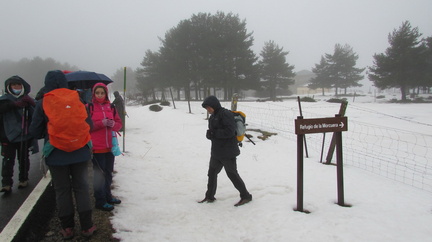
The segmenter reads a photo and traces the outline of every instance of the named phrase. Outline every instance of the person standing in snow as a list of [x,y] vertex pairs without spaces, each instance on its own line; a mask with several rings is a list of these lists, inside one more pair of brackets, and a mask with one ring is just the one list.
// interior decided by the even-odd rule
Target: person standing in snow
[[122,128],[118,131],[123,131],[125,127],[124,128],[125,122],[125,115],[126,117],[125,105],[124,100],[118,91],[115,91],[114,94],[115,99],[114,99],[113,103],[121,119],[122,123]]
[[221,170],[225,167],[226,174],[240,194],[240,201],[234,205],[236,206],[240,206],[249,202],[252,201],[252,196],[248,191],[244,183],[237,170],[236,158],[240,153],[235,132],[236,126],[232,112],[222,107],[218,99],[214,96],[209,96],[203,101],[202,105],[211,115],[208,121],[208,129],[206,135],[207,139],[211,140],[211,154],[208,172],[208,179],[207,190],[205,194],[205,198],[198,203],[211,203],[216,200],[215,196],[217,187],[217,177]]
[[94,186],[95,208],[105,211],[110,211],[114,209],[114,204],[120,204],[122,200],[113,197],[111,192],[112,176],[115,158],[114,154],[111,152],[113,132],[117,132],[122,128],[122,123],[118,113],[112,106],[108,97],[108,89],[106,85],[102,83],[98,83],[94,85],[92,93],[92,102],[89,107],[94,127],[91,131],[91,137],[93,145],[93,158]]
[[[78,212],[83,237],[91,237],[96,230],[96,226],[93,225],[92,216],[92,209],[88,181],[88,165],[91,158],[91,150],[88,144],[72,152],[63,151],[50,144],[48,130],[48,117],[46,113],[47,104],[44,105],[44,97],[37,102],[32,122],[30,126],[30,132],[32,136],[38,139],[45,138],[44,151],[45,161],[49,168],[55,190],[58,215],[62,228],[60,232],[64,239],[71,239],[74,237],[75,213],[75,205]],[[62,71],[58,70],[54,71],[50,71],[46,74],[44,90],[47,94],[57,89],[66,89],[68,86],[66,78]],[[92,123],[89,115],[85,121],[91,128]],[[82,108],[86,109],[83,103]]]
[[32,139],[28,132],[28,128],[31,122],[31,117],[33,113],[35,104],[34,100],[27,94],[30,92],[30,86],[25,80],[18,76],[12,76],[5,81],[5,89],[6,93],[0,97],[0,139],[2,147],[1,155],[3,156],[2,169],[2,187],[0,191],[6,193],[11,192],[13,183],[13,175],[16,155],[19,163],[19,183],[18,188],[24,188],[28,186],[28,175],[30,163],[29,160],[29,148],[32,144]]

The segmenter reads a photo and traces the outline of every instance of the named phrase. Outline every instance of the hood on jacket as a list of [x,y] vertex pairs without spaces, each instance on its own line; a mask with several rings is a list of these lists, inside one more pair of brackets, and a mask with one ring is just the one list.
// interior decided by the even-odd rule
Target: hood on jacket
[[205,98],[202,104],[202,107],[205,108],[208,106],[214,109],[215,111],[221,108],[221,105],[219,100],[214,96],[207,96],[209,97]]
[[121,97],[119,92],[117,91],[116,91],[113,93],[115,98]]
[[16,75],[7,79],[4,84],[5,86],[5,92],[10,94],[13,95],[14,95],[11,91],[10,85],[16,83],[18,83],[22,85],[24,90],[23,95],[28,95],[26,94],[30,93],[31,89],[30,85],[23,79],[20,77]]
[[106,103],[107,102],[109,103],[110,101],[108,97],[108,87],[103,83],[97,83],[93,86],[92,93],[92,102],[94,103],[96,102],[95,91],[97,87],[101,87],[105,89],[106,94],[104,102]]
[[45,78],[45,85],[43,89],[44,92],[47,93],[53,90],[60,88],[68,88],[68,84],[64,73],[62,71],[58,70],[54,70],[52,71],[48,71]]

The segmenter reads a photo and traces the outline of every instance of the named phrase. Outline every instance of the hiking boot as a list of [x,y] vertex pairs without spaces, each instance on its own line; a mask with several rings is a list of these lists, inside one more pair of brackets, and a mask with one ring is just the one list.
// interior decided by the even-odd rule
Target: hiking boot
[[114,208],[114,206],[108,203],[103,204],[105,205],[100,206],[96,206],[96,208],[104,211],[112,211]]
[[61,230],[59,231],[61,232],[59,232],[62,236],[64,240],[68,240],[73,238],[74,237],[74,233],[73,228],[66,228]]
[[205,202],[209,203],[213,203],[216,199],[217,198],[204,198],[204,199],[198,202],[199,203],[205,203]]
[[18,188],[21,189],[22,188],[26,188],[28,185],[28,181],[23,181],[19,182]]
[[250,202],[251,200],[252,202],[252,195],[249,196],[251,197],[246,198],[242,198],[239,202],[234,205],[234,206],[238,207],[236,206],[240,206]]
[[82,232],[82,236],[86,237],[87,238],[92,236],[96,230],[96,226],[94,224],[93,226],[86,230],[83,230]]
[[120,204],[121,202],[121,200],[113,197],[114,198],[110,198],[112,199],[107,202],[112,205],[116,204]]
[[3,186],[0,191],[0,192],[4,192],[7,193],[11,192],[11,186],[9,185],[5,185],[7,186]]

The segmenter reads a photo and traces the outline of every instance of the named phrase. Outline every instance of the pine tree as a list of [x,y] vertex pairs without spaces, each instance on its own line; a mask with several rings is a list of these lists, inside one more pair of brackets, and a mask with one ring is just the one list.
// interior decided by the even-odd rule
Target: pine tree
[[363,86],[357,82],[363,79],[364,76],[360,74],[364,71],[364,68],[355,68],[358,56],[353,50],[353,48],[348,45],[343,46],[336,43],[333,54],[325,54],[325,57],[322,56],[319,64],[316,64],[312,70],[316,75],[316,77],[311,79],[309,86],[311,89],[322,88],[324,94],[324,88],[335,88],[335,95],[338,95],[338,89],[344,89],[346,95],[346,89],[349,87]]
[[255,63],[257,58],[251,49],[253,42],[252,33],[248,33],[246,29],[246,21],[240,20],[237,15],[219,12],[214,15],[201,13],[192,16],[190,19],[181,21],[178,25],[167,32],[162,42],[163,45],[160,50],[163,66],[162,71],[171,82],[171,84],[177,83],[181,83],[185,91],[187,100],[193,88],[196,92],[195,96],[199,97],[199,90],[204,90],[205,96],[208,92],[205,90],[220,88],[224,91],[225,99],[241,89],[249,89],[255,87],[259,80],[257,74]]
[[374,85],[379,88],[383,89],[395,87],[400,88],[402,101],[406,101],[407,92],[409,88],[417,86],[419,79],[421,79],[421,73],[418,68],[420,63],[424,63],[421,52],[422,52],[422,48],[420,38],[422,34],[418,32],[418,28],[412,28],[409,22],[405,21],[397,30],[395,29],[388,37],[388,41],[391,46],[386,49],[385,53],[375,54],[374,57],[374,65],[369,68],[369,79],[374,82]]
[[332,86],[329,69],[330,69],[330,65],[327,63],[326,59],[322,56],[319,64],[315,64],[315,68],[312,68],[312,72],[316,75],[315,77],[311,78],[309,85],[308,83],[308,88],[312,89],[316,89],[321,88],[322,90],[322,95],[325,95],[325,89],[327,88],[331,88]]
[[366,69],[362,68],[356,68],[356,62],[358,59],[358,54],[354,53],[353,48],[348,45],[342,46],[336,43],[334,53],[333,55],[326,55],[329,66],[332,83],[335,90],[335,95],[338,95],[338,88],[344,89],[346,95],[346,89],[349,87],[357,87],[362,85],[358,83],[364,76],[360,74]]
[[296,75],[293,72],[294,66],[289,65],[286,61],[286,56],[290,52],[285,52],[282,47],[280,47],[272,41],[268,41],[270,42],[266,42],[261,53],[262,60],[259,63],[260,68],[261,72],[262,83],[263,87],[269,91],[271,100],[276,101],[276,91],[279,89],[287,89],[289,85],[294,83],[294,79],[292,78]]

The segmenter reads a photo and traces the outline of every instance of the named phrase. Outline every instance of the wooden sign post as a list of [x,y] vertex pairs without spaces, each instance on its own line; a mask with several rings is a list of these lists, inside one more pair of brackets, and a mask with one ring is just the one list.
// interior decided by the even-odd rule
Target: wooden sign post
[[303,142],[305,134],[317,133],[334,132],[336,139],[337,163],[337,178],[338,200],[338,205],[343,206],[349,206],[344,203],[343,167],[342,142],[342,132],[348,130],[348,122],[347,117],[342,117],[338,114],[333,118],[327,118],[305,119],[299,115],[295,121],[295,132],[297,136],[297,208],[294,210],[302,212],[309,213],[308,211],[303,209]]

